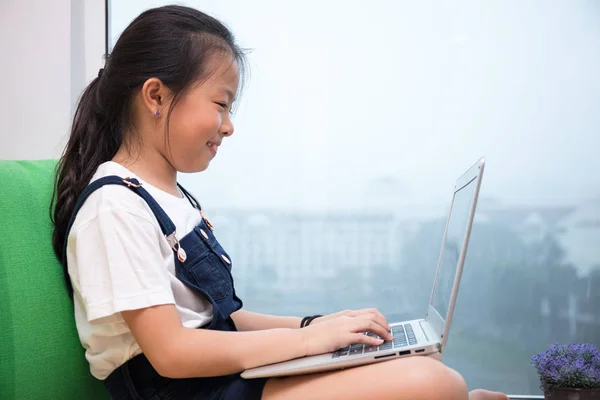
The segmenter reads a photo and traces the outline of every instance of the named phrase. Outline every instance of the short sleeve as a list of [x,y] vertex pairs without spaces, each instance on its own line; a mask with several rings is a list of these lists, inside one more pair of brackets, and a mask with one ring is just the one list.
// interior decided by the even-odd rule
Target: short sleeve
[[[175,304],[174,298],[170,283],[167,260],[162,253],[160,243],[161,235],[156,224],[124,209],[111,209],[101,209],[96,216],[83,224],[69,236],[68,249],[68,267],[74,288],[82,302],[89,322],[108,317],[126,310],[140,309],[163,304]],[[118,320],[123,318],[118,314]]]

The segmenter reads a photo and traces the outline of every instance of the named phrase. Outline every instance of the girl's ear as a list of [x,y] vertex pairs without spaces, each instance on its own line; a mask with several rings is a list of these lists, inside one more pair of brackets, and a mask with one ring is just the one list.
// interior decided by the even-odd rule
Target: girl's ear
[[149,78],[143,85],[140,93],[144,103],[149,113],[159,116],[167,104],[167,100],[170,96],[170,91],[159,78]]

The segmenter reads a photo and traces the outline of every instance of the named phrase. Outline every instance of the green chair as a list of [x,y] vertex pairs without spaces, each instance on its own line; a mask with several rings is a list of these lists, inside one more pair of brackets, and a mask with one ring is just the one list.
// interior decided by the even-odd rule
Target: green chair
[[92,376],[75,328],[72,303],[66,292],[61,265],[54,256],[51,243],[52,226],[49,211],[56,160],[34,161],[0,161],[0,400],[25,400],[48,399],[56,400],[85,399],[108,399],[102,383]]

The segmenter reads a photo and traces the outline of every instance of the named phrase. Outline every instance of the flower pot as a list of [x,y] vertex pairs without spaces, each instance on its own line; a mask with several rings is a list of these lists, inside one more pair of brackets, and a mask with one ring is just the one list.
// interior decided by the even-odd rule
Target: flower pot
[[600,400],[600,389],[589,389],[567,388],[550,387],[545,390],[544,394],[544,398],[550,400]]

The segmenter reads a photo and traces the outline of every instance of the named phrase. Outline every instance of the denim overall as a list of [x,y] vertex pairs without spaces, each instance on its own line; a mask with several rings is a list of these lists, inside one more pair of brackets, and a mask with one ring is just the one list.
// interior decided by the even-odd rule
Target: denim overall
[[[226,331],[237,331],[230,314],[242,308],[243,302],[236,296],[231,271],[231,259],[218,242],[212,232],[212,227],[203,214],[197,201],[182,187],[178,185],[190,202],[202,215],[201,222],[189,233],[179,240],[175,236],[175,226],[161,207],[136,179],[107,176],[92,182],[83,192],[77,202],[67,230],[67,237],[77,213],[89,195],[104,185],[111,184],[123,185],[146,201],[156,218],[163,233],[173,249],[176,275],[181,281],[207,298],[213,306],[213,318],[210,323],[199,328]],[[176,379],[162,377],[157,373],[143,353],[134,357],[111,373],[105,381],[106,387],[113,400],[138,399],[226,399],[249,400],[260,399],[266,379],[243,380],[238,374],[217,377]],[[66,243],[64,253],[66,259]]]

